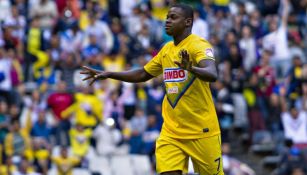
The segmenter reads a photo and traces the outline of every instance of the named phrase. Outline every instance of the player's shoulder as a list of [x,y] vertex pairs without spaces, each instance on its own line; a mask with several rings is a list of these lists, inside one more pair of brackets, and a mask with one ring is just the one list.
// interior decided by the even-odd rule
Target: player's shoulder
[[210,45],[209,41],[205,39],[204,38],[194,34],[190,34],[192,35],[191,38],[192,41],[196,41],[198,43],[194,43],[197,44],[201,43],[205,44],[209,44]]
[[161,53],[166,51],[170,49],[172,49],[173,44],[174,46],[173,41],[169,41],[165,43],[161,46],[159,53],[160,52]]
[[212,48],[212,46],[209,42],[209,41],[197,35],[193,34],[192,33],[193,37],[192,35],[190,42],[189,40],[189,47],[197,50],[200,49],[208,48]]

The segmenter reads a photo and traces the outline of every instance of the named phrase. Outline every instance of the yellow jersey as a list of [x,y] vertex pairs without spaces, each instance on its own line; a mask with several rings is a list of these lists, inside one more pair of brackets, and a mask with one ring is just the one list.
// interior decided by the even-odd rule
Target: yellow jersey
[[60,157],[52,157],[52,160],[55,165],[56,165],[57,169],[58,175],[72,175],[72,172],[73,168],[81,161],[78,158],[74,157],[66,157],[68,158]]
[[90,139],[92,135],[92,130],[90,129],[85,129],[82,131],[77,131],[77,129],[73,128],[71,129],[70,129],[69,133],[71,144],[72,152],[75,156],[82,157],[86,155],[90,147]]
[[225,6],[229,5],[230,1],[231,0],[214,0],[214,4],[220,6]]
[[60,114],[65,118],[68,118],[71,114],[75,114],[75,122],[80,124],[85,127],[93,127],[98,123],[96,122],[100,122],[103,118],[102,113],[103,115],[103,105],[100,99],[96,96],[92,94],[76,93],[75,96],[75,103],[70,106]]
[[220,132],[219,125],[209,85],[209,83],[198,78],[192,73],[179,68],[174,62],[175,61],[182,62],[179,53],[183,48],[188,52],[193,65],[196,66],[203,59],[214,59],[213,50],[209,42],[198,36],[191,34],[177,45],[172,42],[168,42],[153,59],[150,60],[144,67],[145,71],[153,76],[157,76],[163,73],[164,82],[166,94],[163,101],[162,108],[162,113],[164,121],[161,133],[163,135],[175,138],[188,139],[194,139],[213,136],[221,133]]

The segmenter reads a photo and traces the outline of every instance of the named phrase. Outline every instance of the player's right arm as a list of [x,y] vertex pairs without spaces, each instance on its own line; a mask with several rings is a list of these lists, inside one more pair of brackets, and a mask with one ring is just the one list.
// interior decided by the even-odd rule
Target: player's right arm
[[88,76],[83,79],[83,81],[88,80],[90,80],[90,86],[94,81],[99,80],[103,80],[109,78],[122,81],[134,83],[147,81],[148,80],[159,75],[163,72],[162,67],[162,63],[161,59],[163,58],[165,48],[166,48],[168,44],[167,43],[153,59],[152,59],[142,68],[120,72],[113,72],[101,71],[87,67],[88,66],[83,66],[83,71],[79,73]]
[[144,68],[140,68],[138,69],[120,72],[111,72],[101,71],[87,67],[88,66],[83,66],[83,71],[79,73],[87,75],[87,77],[83,79],[83,81],[88,80],[90,80],[90,86],[94,81],[99,80],[103,80],[109,78],[122,81],[128,82],[132,82],[134,83],[139,82],[143,82],[155,77],[150,74],[146,72]]

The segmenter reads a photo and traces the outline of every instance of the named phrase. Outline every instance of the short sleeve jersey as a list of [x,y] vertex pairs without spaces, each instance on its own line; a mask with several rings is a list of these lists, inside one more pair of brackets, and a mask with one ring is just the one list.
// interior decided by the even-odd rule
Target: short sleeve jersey
[[191,34],[177,45],[172,42],[168,42],[153,59],[150,60],[144,67],[145,71],[154,76],[163,75],[166,94],[163,101],[162,108],[162,113],[164,121],[161,133],[161,135],[164,135],[175,138],[188,139],[192,139],[208,137],[216,135],[220,133],[219,125],[209,85],[209,83],[198,78],[192,73],[179,68],[174,62],[175,61],[182,62],[179,54],[180,50],[185,49],[188,53],[192,62],[193,66],[197,66],[200,61],[206,59],[210,59],[214,60],[213,50],[209,42],[198,36],[193,34]]

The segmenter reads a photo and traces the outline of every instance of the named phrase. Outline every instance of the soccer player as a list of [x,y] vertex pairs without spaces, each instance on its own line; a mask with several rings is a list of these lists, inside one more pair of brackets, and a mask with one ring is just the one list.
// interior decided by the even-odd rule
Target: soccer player
[[162,113],[164,121],[160,136],[157,140],[156,147],[157,172],[163,175],[180,175],[187,172],[188,158],[191,157],[195,171],[201,175],[223,175],[221,152],[221,142],[220,131],[215,109],[210,90],[209,83],[214,82],[217,78],[217,73],[212,46],[204,39],[191,33],[193,22],[193,10],[190,6],[182,4],[176,4],[171,7],[167,15],[165,26],[166,33],[173,37],[173,41],[165,44],[158,54],[146,64],[143,68],[122,72],[110,72],[100,71],[87,67],[83,67],[85,70],[80,73],[88,76],[82,80],[90,80],[90,84],[97,80],[101,80],[109,78],[129,82],[144,82],[163,73],[166,94],[162,106]]

